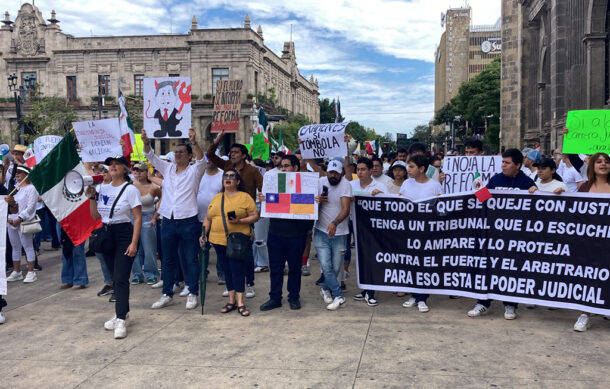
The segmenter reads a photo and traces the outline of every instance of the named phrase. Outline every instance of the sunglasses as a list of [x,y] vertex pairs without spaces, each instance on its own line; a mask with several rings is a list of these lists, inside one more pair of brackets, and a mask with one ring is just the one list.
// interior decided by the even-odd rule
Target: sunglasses
[[223,179],[235,179],[238,177],[234,174],[223,174]]

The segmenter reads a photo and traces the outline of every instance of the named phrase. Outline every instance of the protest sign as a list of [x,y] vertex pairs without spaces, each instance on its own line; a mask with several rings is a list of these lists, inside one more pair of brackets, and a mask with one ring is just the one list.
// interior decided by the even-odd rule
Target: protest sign
[[283,172],[269,172],[264,175],[262,191],[265,196],[265,201],[261,205],[261,216],[287,219],[316,220],[318,212],[318,204],[313,201],[318,192],[319,173]]
[[81,158],[83,162],[103,162],[106,158],[124,154],[120,142],[120,131],[118,118],[112,118],[93,121],[79,122],[73,122],[74,131],[81,147]]
[[241,91],[243,84],[243,80],[220,80],[217,81],[211,130],[212,133],[222,131],[233,132],[237,132],[239,129],[241,102]]
[[143,119],[143,123],[149,138],[187,138],[191,124],[191,82],[190,77],[160,77],[158,78],[144,78],[143,85],[144,108]]
[[135,139],[135,143],[133,146],[133,151],[130,156],[131,161],[145,161],[147,160],[143,152],[143,147],[144,147],[143,143],[141,139],[141,134],[134,134]]
[[539,194],[531,195],[524,191],[493,191],[493,197],[482,204],[471,194],[447,195],[417,203],[398,197],[379,196],[374,197],[356,196],[355,206],[358,271],[358,286],[363,289],[456,295],[480,299],[493,299],[579,310],[606,315],[610,315],[610,264],[604,254],[610,252],[610,195],[575,194],[565,195]]
[[8,204],[5,200],[5,196],[0,196],[0,295],[4,296],[7,295],[6,265],[5,261],[6,259],[5,251],[6,251],[7,220],[7,216]]
[[269,144],[265,142],[264,133],[253,134],[252,154],[251,154],[253,159],[259,158],[266,162],[269,158],[270,153],[269,150]]
[[38,137],[34,141],[34,151],[37,163],[40,163],[47,154],[61,141],[62,137],[54,135],[46,135]]
[[485,186],[490,178],[494,175],[501,172],[501,168],[502,156],[449,156],[444,158],[442,170],[445,174],[445,180],[443,181],[444,193],[447,194],[473,191],[472,184],[475,178],[475,174],[478,172]]
[[342,123],[314,124],[302,127],[298,132],[298,138],[300,142],[300,147],[303,159],[325,158],[338,156],[343,157],[347,155],[347,145],[344,138],[345,134],[345,129],[350,122],[344,122]]
[[569,111],[566,121],[566,126],[569,132],[563,136],[563,153],[572,154],[594,154],[599,152],[610,153],[610,110],[579,110],[575,111]]

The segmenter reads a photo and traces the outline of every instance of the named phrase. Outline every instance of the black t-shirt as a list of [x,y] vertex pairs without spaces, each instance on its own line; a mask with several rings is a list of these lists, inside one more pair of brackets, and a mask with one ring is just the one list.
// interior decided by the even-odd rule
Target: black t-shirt
[[314,222],[309,220],[294,220],[290,219],[270,218],[269,234],[272,234],[280,237],[293,238],[304,237],[307,235],[308,231],[312,230]]

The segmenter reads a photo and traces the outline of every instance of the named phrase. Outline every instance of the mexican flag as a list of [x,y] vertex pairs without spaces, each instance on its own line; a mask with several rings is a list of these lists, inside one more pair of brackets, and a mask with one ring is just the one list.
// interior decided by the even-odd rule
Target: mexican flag
[[368,154],[377,154],[377,153],[379,150],[379,142],[378,140],[374,140],[372,141],[366,141],[365,146]]
[[32,169],[28,176],[50,211],[54,215],[74,244],[78,245],[87,239],[93,230],[101,226],[101,219],[96,221],[91,217],[89,207],[89,200],[84,193],[78,196],[71,195],[65,190],[64,179],[67,173],[74,169],[83,176],[89,175],[80,160],[73,137],[72,133],[68,133],[63,138],[49,153],[49,154]]
[[[129,162],[132,153],[135,152],[133,148],[136,144],[135,138],[133,130],[133,126],[129,117],[125,102],[124,97],[119,87],[119,93],[118,104],[119,108],[118,113],[121,139],[123,140],[123,155]],[[138,154],[139,152],[142,150],[138,150]]]
[[483,182],[478,171],[476,172],[475,173],[474,180],[472,186],[475,192],[474,193],[477,198],[480,202],[484,202],[493,196],[491,194],[489,191],[486,186],[483,185]]

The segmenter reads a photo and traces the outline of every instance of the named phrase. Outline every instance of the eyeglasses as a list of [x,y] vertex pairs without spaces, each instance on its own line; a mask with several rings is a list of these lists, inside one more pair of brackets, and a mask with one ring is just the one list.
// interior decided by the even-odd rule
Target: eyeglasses
[[223,179],[235,179],[237,178],[236,174],[223,174]]

